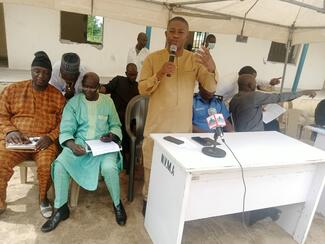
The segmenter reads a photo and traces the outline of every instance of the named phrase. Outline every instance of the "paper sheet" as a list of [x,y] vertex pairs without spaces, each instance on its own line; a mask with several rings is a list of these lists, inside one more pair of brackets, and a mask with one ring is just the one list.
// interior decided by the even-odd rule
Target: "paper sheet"
[[10,143],[6,143],[6,148],[10,150],[31,150],[31,151],[35,150],[36,145],[38,141],[41,138],[39,137],[30,137],[28,138],[30,142],[29,144],[20,144]]
[[114,142],[103,142],[99,140],[87,140],[86,142],[90,148],[93,155],[94,156],[95,156],[112,152],[116,152],[121,150],[121,149],[118,144],[117,144]]
[[277,118],[287,110],[277,104],[269,104],[264,107],[263,116],[263,122],[267,124],[268,123]]

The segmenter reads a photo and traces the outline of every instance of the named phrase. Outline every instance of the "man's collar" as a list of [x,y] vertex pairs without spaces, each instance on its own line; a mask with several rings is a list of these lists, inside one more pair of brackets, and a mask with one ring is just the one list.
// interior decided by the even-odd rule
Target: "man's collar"
[[198,94],[198,98],[203,102],[207,104],[209,104],[213,98],[210,100],[205,100],[200,94],[199,92]]

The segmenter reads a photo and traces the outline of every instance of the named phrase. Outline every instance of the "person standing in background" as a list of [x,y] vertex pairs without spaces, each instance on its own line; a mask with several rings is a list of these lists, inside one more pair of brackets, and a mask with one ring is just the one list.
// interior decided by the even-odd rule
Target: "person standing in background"
[[111,94],[111,97],[114,102],[120,120],[122,125],[122,132],[123,136],[122,145],[123,151],[122,149],[124,164],[124,170],[125,168],[128,174],[129,170],[129,160],[130,138],[126,132],[125,121],[125,115],[127,106],[130,100],[134,97],[139,94],[138,89],[138,84],[136,80],[138,74],[137,67],[134,63],[129,63],[126,67],[126,73],[125,71],[126,76],[117,76],[112,79],[108,84],[101,85],[100,92],[106,94]]
[[140,32],[138,35],[137,39],[137,43],[135,47],[133,47],[129,50],[127,60],[127,64],[132,63],[136,64],[138,72],[141,72],[142,67],[145,59],[149,53],[148,47],[147,49],[146,47],[147,41],[147,37],[145,33],[144,32]]
[[216,42],[216,38],[213,34],[209,34],[206,38],[205,43],[204,41],[204,46],[210,50],[212,50],[215,46]]

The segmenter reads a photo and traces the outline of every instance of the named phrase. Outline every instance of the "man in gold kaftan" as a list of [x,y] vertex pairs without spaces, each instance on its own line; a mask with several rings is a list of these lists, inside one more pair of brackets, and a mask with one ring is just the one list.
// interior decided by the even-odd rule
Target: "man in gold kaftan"
[[[140,94],[150,96],[147,116],[144,134],[143,150],[144,168],[144,176],[145,180],[143,189],[144,201],[143,213],[145,213],[146,201],[148,189],[153,147],[153,141],[150,137],[150,133],[178,133],[192,132],[192,104],[194,88],[196,79],[207,90],[211,92],[215,91],[218,77],[216,67],[208,49],[203,47],[196,55],[184,49],[183,47],[186,41],[189,30],[187,21],[181,17],[175,17],[169,21],[165,34],[167,42],[167,48],[155,52],[149,55],[144,62],[138,87]],[[169,52],[171,44],[177,46],[174,63],[169,61],[170,52]]]

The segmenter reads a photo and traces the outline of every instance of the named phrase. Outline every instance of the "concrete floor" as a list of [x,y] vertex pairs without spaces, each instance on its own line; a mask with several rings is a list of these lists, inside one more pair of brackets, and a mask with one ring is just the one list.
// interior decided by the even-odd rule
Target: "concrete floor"
[[[0,216],[0,243],[4,244],[27,243],[78,243],[146,244],[152,243],[143,225],[144,220],[141,211],[142,206],[141,189],[142,182],[140,179],[136,180],[136,189],[135,198],[132,203],[128,203],[126,199],[127,181],[123,173],[121,178],[122,190],[122,197],[128,216],[127,226],[121,227],[116,224],[112,207],[112,202],[107,193],[105,185],[101,181],[98,189],[94,192],[90,192],[83,190],[80,191],[79,203],[77,207],[71,210],[71,214],[69,219],[61,223],[53,232],[44,234],[40,230],[40,226],[46,221],[40,215],[37,202],[38,188],[37,184],[30,183],[26,184],[20,184],[19,172],[16,167],[15,173],[10,182],[7,196],[8,208],[6,212]],[[222,243],[223,244],[271,244],[275,243],[280,244],[290,244],[296,243],[292,238],[269,218],[261,221],[251,227],[244,227],[240,221],[240,215],[225,216],[187,222],[185,225],[182,243],[189,244],[195,243],[210,244]],[[325,218],[317,215],[314,220],[313,224],[306,243],[309,244],[318,244],[325,243]],[[31,171],[29,173],[29,183],[33,179]]]
[[[131,204],[126,201],[127,177],[122,173],[121,180],[122,190],[121,194],[128,216],[127,226],[121,227],[116,224],[111,200],[107,192],[106,186],[101,182],[96,192],[90,192],[80,189],[79,206],[71,210],[71,214],[69,219],[61,223],[55,231],[45,234],[40,231],[40,226],[46,221],[40,215],[37,201],[38,191],[38,185],[33,183],[21,184],[17,167],[9,184],[7,197],[8,209],[0,218],[0,244],[31,243],[94,243],[141,244],[152,243],[143,225],[141,188],[142,184],[141,177],[136,181],[135,198]],[[218,217],[188,222],[185,224],[182,242],[188,244],[211,244],[219,243],[226,244],[274,244],[287,244],[296,243],[292,238],[269,218],[259,222],[252,227],[246,228],[240,223],[240,215],[230,215],[228,216]],[[314,219],[306,244],[320,244],[325,243],[325,218],[317,215]],[[18,80],[29,79],[30,75],[29,71],[14,71],[0,67],[0,82],[5,82]],[[29,183],[34,179],[29,171]],[[325,91],[320,91],[319,95],[325,96]],[[141,175],[140,170],[137,175]]]

